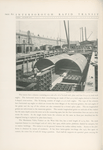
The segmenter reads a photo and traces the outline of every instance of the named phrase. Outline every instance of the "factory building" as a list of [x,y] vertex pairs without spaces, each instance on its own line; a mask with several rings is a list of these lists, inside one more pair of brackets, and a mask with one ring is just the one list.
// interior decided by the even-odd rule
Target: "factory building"
[[61,40],[57,38],[57,39],[50,38],[46,37],[42,37],[39,35],[37,36],[32,33],[29,31],[25,32],[21,31],[17,31],[16,34],[16,53],[27,53],[31,51],[34,51],[40,48],[41,47],[48,45],[52,45],[53,46],[58,45],[62,45],[66,43],[66,41],[62,39]]
[[93,41],[86,41],[88,40],[80,42],[80,47],[83,49],[92,49],[94,45],[95,42]]

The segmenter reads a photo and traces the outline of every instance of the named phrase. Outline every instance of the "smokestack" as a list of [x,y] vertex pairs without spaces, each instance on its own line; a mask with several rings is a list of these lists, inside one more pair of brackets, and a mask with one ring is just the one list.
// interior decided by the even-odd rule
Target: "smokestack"
[[85,29],[85,42],[87,39],[86,30],[86,26]]
[[81,36],[81,29],[83,28],[80,28],[80,43],[82,41]]
[[81,41],[81,27],[80,29],[80,43]]
[[83,26],[82,29],[82,41],[84,41],[83,29]]

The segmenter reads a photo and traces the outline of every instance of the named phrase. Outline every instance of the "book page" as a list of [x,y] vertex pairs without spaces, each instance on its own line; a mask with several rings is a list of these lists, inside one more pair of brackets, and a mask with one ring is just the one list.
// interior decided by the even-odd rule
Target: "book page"
[[103,130],[102,119],[103,115],[102,106],[102,53],[103,43],[102,45],[103,31],[103,1],[92,0],[90,1],[47,1],[23,1],[19,2],[15,1],[0,1],[0,16],[1,22],[0,37],[1,43],[0,47],[1,51],[0,60],[1,64],[0,85],[0,143],[0,149],[5,150],[53,150],[101,150],[103,145],[102,140]]

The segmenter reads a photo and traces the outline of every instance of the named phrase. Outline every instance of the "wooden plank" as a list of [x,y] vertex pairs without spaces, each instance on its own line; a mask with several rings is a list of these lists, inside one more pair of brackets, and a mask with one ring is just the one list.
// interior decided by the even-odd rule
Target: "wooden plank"
[[28,85],[25,89],[25,91],[29,90],[35,86],[36,85],[38,84],[36,83],[32,83]]
[[50,69],[56,65],[52,65],[42,70],[42,72],[46,71],[46,70]]
[[26,88],[21,86],[16,85],[16,89],[17,88],[24,90]]
[[17,79],[17,82],[24,82],[29,84],[30,83],[35,83],[37,81],[34,79],[22,78],[24,79]]

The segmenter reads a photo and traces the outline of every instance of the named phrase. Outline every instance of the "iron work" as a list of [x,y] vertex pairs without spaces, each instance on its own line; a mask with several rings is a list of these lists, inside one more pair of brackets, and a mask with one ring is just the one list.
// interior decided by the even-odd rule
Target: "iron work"
[[55,56],[49,57],[45,59],[40,59],[42,60],[37,61],[35,65],[39,68],[42,68],[43,65],[43,68],[45,64],[56,65],[56,63],[60,62],[62,59],[65,63],[65,60],[68,60],[68,63],[71,61],[78,66],[82,74],[84,70],[87,63],[87,59],[85,58],[86,57],[79,53],[77,54],[75,54],[71,56],[67,55],[69,54],[64,54]]

